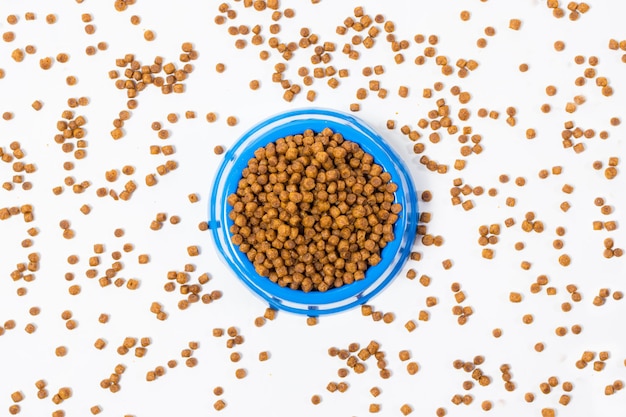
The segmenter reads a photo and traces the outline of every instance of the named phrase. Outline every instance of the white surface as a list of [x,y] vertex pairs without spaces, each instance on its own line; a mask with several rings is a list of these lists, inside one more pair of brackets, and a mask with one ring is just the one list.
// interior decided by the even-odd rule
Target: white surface
[[[371,92],[358,114],[405,155],[419,191],[430,190],[435,198],[419,208],[433,214],[427,230],[446,239],[442,247],[414,245],[424,258],[406,265],[433,278],[428,289],[401,276],[371,303],[375,309],[396,314],[393,324],[375,323],[356,310],[320,319],[318,326],[308,328],[303,317],[283,313],[260,329],[252,323],[266,308],[218,260],[208,233],[196,229],[206,215],[208,189],[220,158],[212,153],[214,145],[229,146],[251,125],[282,110],[310,105],[303,92],[291,103],[283,102],[281,87],[270,82],[274,64],[282,61],[273,50],[268,62],[258,60],[259,46],[234,49],[235,38],[213,23],[219,2],[138,2],[123,13],[115,12],[112,1],[58,2],[4,0],[0,5],[0,31],[15,31],[16,41],[0,43],[0,66],[7,74],[0,82],[0,112],[14,112],[13,121],[0,121],[0,147],[18,139],[37,172],[29,175],[33,190],[0,191],[0,207],[33,204],[36,221],[26,225],[19,216],[0,223],[0,323],[13,318],[18,326],[0,337],[0,410],[5,414],[15,390],[24,392],[21,415],[48,415],[60,407],[69,416],[86,415],[92,405],[101,404],[104,416],[215,415],[213,388],[222,385],[227,406],[219,416],[368,415],[368,403],[379,403],[385,416],[400,415],[400,405],[410,403],[416,415],[434,415],[438,406],[448,409],[448,415],[480,415],[480,403],[487,398],[495,404],[489,416],[540,415],[542,407],[555,407],[558,416],[619,415],[626,405],[626,391],[605,397],[604,386],[625,377],[626,340],[621,324],[625,302],[610,299],[600,308],[591,304],[600,287],[623,291],[624,258],[603,259],[603,238],[613,236],[617,247],[624,247],[623,224],[614,232],[592,231],[592,220],[620,220],[624,204],[624,173],[609,181],[591,167],[593,161],[623,155],[624,126],[610,127],[610,117],[623,117],[626,108],[623,51],[608,50],[608,40],[626,38],[621,26],[626,4],[618,1],[589,1],[592,9],[575,22],[555,19],[542,1],[498,2],[460,1],[330,2],[282,2],[296,11],[295,19],[280,19],[280,40],[297,41],[300,27],[308,27],[324,41],[337,42],[332,64],[351,72],[336,91],[317,79],[312,87],[319,93],[313,105],[347,111],[358,87],[367,87],[368,79],[360,75],[363,66],[382,64],[387,72],[378,78],[390,96],[382,101]],[[127,100],[106,74],[126,52],[149,64],[158,55],[175,62],[184,41],[192,41],[199,54],[183,94],[165,96],[152,87],[141,92],[123,138],[114,142],[108,133]],[[436,146],[427,141],[428,131],[422,132],[428,157],[451,166],[446,176],[427,171],[398,127],[417,124],[442,96],[450,106],[455,120],[460,104],[448,91],[455,84],[472,94],[469,125],[482,136],[483,154],[469,156],[465,171],[451,169],[459,147],[456,137],[447,136]],[[396,38],[411,41],[404,65],[396,65],[383,33],[372,50],[362,50],[357,62],[339,52],[352,35],[338,36],[334,30],[360,4],[372,17],[380,12],[396,23]],[[344,364],[326,354],[330,346],[345,348],[353,341],[366,346],[371,339],[380,342],[393,377],[383,381],[371,359],[363,375],[349,374],[347,393],[328,393],[325,388]],[[69,97],[89,96],[91,104],[74,110],[87,118],[88,156],[70,173],[61,168],[68,157],[53,140],[56,125]],[[209,305],[197,304],[182,312],[177,309],[178,296],[163,291],[167,270],[182,270],[187,262],[213,277],[204,289],[223,291],[223,299]],[[138,277],[141,287],[133,292],[112,286],[103,289],[84,276],[94,243],[105,244],[100,275],[114,252],[130,241],[136,250],[122,256],[124,278]],[[458,58],[475,59],[481,66],[464,79],[443,76],[432,59],[419,68],[412,61],[426,47],[412,41],[416,33],[439,35],[437,51],[453,64]],[[454,359],[470,360],[476,355],[486,356],[481,368],[494,382],[470,390],[474,403],[455,407],[450,401],[470,375],[451,367]],[[609,140],[586,139],[587,150],[580,155],[561,147],[560,133],[565,120],[576,120],[576,125],[610,132]],[[138,188],[129,202],[96,197],[95,189],[104,186],[122,190],[126,177],[107,184],[104,172],[133,164]],[[471,186],[497,187],[498,197],[474,197],[475,208],[468,212],[450,204],[449,188],[458,176]],[[608,78],[616,94],[604,98],[593,81],[576,88],[574,81],[587,66],[572,62],[575,55],[598,56],[597,74]],[[168,158],[148,154],[150,145],[174,145],[179,169],[159,179],[158,186],[147,188],[143,178]],[[484,260],[477,242],[478,225],[500,223],[503,228],[493,261]],[[211,337],[212,328],[236,326],[245,337],[239,364],[230,363],[226,340]],[[41,255],[41,267],[32,283],[13,282],[8,274],[33,251]],[[460,282],[475,313],[460,327],[450,309],[455,305],[450,283]],[[146,357],[118,356],[116,349],[126,336],[153,338]],[[611,352],[604,371],[578,370],[574,365],[584,350]],[[544,396],[538,385],[552,375],[575,384],[568,407],[558,404],[561,386]],[[234,24],[261,25],[267,41],[271,15],[229,3],[240,14]],[[85,193],[54,196],[51,189],[70,175],[93,184]],[[438,297],[429,322],[421,322],[412,334],[402,326],[425,308],[426,296]],[[119,362],[128,366],[115,395],[98,387]],[[533,210],[546,227],[542,234],[525,233],[519,228],[525,212]],[[300,83],[296,68],[309,64],[312,49],[296,51],[285,76]],[[182,222],[154,232],[148,226],[158,211],[181,216]],[[560,310],[569,282],[577,285],[584,298],[567,314]],[[539,274],[547,274],[558,295],[530,294],[529,287]],[[179,353],[191,340],[200,342],[195,369],[185,367]],[[145,382],[145,373],[175,358],[180,364],[155,382]],[[44,71],[39,68],[39,58],[68,52],[70,60]],[[408,348],[421,370],[409,377],[397,352]],[[35,45],[38,52],[18,64],[9,57],[13,48]],[[505,392],[498,367],[509,363],[517,390]],[[73,397],[57,407],[50,399],[62,385],[72,387]],[[564,105],[579,93],[588,99],[574,114],[565,114]],[[153,301],[161,302],[170,318],[160,323],[148,309]],[[551,248],[557,225],[567,228],[562,252]],[[581,324],[582,334],[556,337],[555,327]],[[422,99],[422,89],[443,81],[445,89],[433,99]],[[66,308],[72,311],[79,327],[68,332],[60,316]],[[91,12],[97,33],[87,36],[79,15]],[[32,225],[41,231],[30,249],[19,246]],[[84,47],[106,40],[109,50],[86,57]],[[77,237],[65,241],[58,222],[68,218]],[[34,381],[46,379],[50,397],[38,401]],[[172,134],[162,142],[149,125],[159,120]],[[592,201],[600,195],[615,211],[604,217]],[[563,174],[540,181],[537,172],[563,165]],[[504,120],[507,106],[517,108],[517,126],[510,128]],[[501,112],[498,121],[475,116],[480,107]],[[1,183],[12,177],[11,164],[0,163]],[[573,264],[564,269],[556,261],[561,252],[571,255]],[[525,298],[519,305],[508,302],[509,291],[520,291]],[[199,244],[202,256],[190,258],[185,248]],[[522,19],[521,31],[507,29],[510,18]],[[233,374],[239,366],[248,369],[248,377],[238,381]],[[13,12],[21,18],[16,26],[7,25],[5,17]],[[150,254],[150,264],[140,266],[136,260],[139,253]],[[218,122],[209,125],[203,117],[210,111],[218,113]],[[400,84],[411,89],[406,100],[396,96]],[[530,312],[536,319],[532,325],[522,325],[521,316]],[[142,39],[146,28],[157,33],[154,43]],[[109,345],[99,352],[92,345],[101,336]],[[67,345],[68,356],[56,358],[54,348]],[[79,283],[82,293],[71,297],[66,288]],[[106,326],[96,320],[102,311],[112,315]],[[524,131],[535,127],[538,138],[526,141]],[[272,359],[259,363],[257,354],[268,349]],[[367,391],[379,385],[383,394],[375,400]],[[557,96],[546,97],[545,86],[556,85]],[[36,98],[45,104],[38,113],[29,106]],[[68,74],[79,78],[76,87],[64,84]],[[32,321],[38,330],[30,336],[22,329]],[[566,182],[576,187],[570,196],[560,191]],[[514,209],[503,204],[509,195],[519,201]],[[251,92],[248,82],[258,78],[262,88]],[[487,37],[488,48],[477,49],[475,40]],[[553,51],[555,40],[565,41],[564,52]],[[168,124],[166,114],[178,113],[179,123]],[[494,38],[483,36],[484,26],[494,26]],[[228,115],[238,116],[238,126],[226,126]],[[461,22],[460,10],[471,11],[471,21]],[[44,22],[47,13],[58,15],[54,26]],[[504,329],[500,340],[490,336],[495,326]],[[527,391],[537,395],[532,405],[522,399]],[[566,214],[558,206],[565,199],[573,206]],[[510,216],[518,222],[508,230],[502,222]],[[512,182],[519,175],[528,183],[521,189]],[[446,272],[440,263],[449,257],[454,267]],[[183,118],[187,109],[198,113],[195,121]],[[186,197],[198,192],[201,201],[192,205]],[[93,207],[88,217],[78,210],[85,203]],[[129,24],[133,13],[143,18],[139,26]],[[66,264],[71,253],[80,257],[78,265]],[[395,131],[385,129],[387,119],[397,120]],[[541,354],[532,349],[539,340],[547,346]],[[38,317],[27,314],[31,306],[42,307]],[[224,74],[214,72],[218,61],[227,65]],[[549,115],[539,111],[542,103],[553,105]],[[509,174],[511,183],[499,184],[498,175]],[[527,272],[518,267],[523,259],[533,264]],[[531,67],[526,74],[516,70],[523,61]],[[63,279],[69,270],[77,275],[71,284]],[[21,285],[29,289],[26,297],[15,296]],[[314,393],[323,397],[316,407],[309,400]],[[514,251],[516,241],[525,241],[526,250]],[[112,236],[115,228],[126,230],[122,239]],[[36,13],[36,21],[24,20],[27,11]]]

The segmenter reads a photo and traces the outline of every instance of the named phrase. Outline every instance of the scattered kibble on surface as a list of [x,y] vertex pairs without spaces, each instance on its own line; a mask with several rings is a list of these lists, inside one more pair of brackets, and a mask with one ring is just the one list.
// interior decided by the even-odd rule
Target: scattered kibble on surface
[[[522,399],[541,417],[567,417],[586,400],[605,411],[622,398],[624,383],[614,375],[626,362],[612,347],[619,333],[597,333],[596,323],[614,315],[624,301],[619,271],[623,261],[620,146],[625,133],[616,99],[621,96],[620,70],[626,62],[626,38],[604,38],[598,27],[619,28],[623,6],[546,0],[530,14],[525,4],[504,15],[488,0],[438,10],[439,27],[406,26],[400,5],[356,5],[345,15],[342,7],[318,0],[293,5],[281,0],[224,1],[197,10],[169,9],[166,21],[154,20],[131,0],[116,0],[106,3],[113,17],[76,0],[76,13],[39,7],[7,11],[2,36],[5,53],[0,81],[6,91],[0,136],[0,231],[4,240],[2,259],[9,291],[0,291],[1,343],[19,343],[19,350],[4,358],[14,370],[0,390],[9,415],[31,415],[36,401],[51,399],[50,416],[64,417],[76,403],[94,416],[121,407],[120,416],[135,417],[159,401],[143,402],[141,384],[183,399],[183,386],[168,383],[202,374],[209,412],[241,414],[241,406],[264,410],[265,386],[282,394],[292,415],[311,407],[332,416],[339,401],[354,413],[420,415],[422,408],[439,417],[497,411],[506,414]],[[237,158],[242,175],[228,202],[230,238],[263,278],[290,291],[315,292],[350,291],[377,269],[404,213],[396,198],[398,187],[374,152],[331,129],[283,136],[240,162],[236,139],[250,125],[273,113],[316,103],[362,117],[396,149],[413,174],[420,206],[412,252],[385,294],[364,303],[359,290],[354,312],[319,317],[313,308],[301,321],[252,300],[234,316],[224,312],[247,300],[218,265],[208,236],[222,226],[206,216],[214,167]],[[299,363],[274,346],[287,339],[323,342],[343,318],[377,332],[378,341],[346,341],[358,328],[341,328],[342,341],[318,352],[292,350]],[[438,372],[439,358],[426,355],[433,343],[463,377],[430,386],[433,396],[394,398]],[[490,354],[469,353],[467,343],[439,344],[465,332],[511,360],[498,367]],[[531,36],[542,15],[570,29],[542,37]],[[337,365],[323,382],[309,377],[309,362],[323,370],[327,361]],[[103,363],[109,369],[91,385],[72,385]],[[504,390],[496,395],[483,391],[499,368]],[[199,30],[174,48],[181,22]],[[171,353],[164,347],[184,332],[194,333]],[[47,44],[59,34],[71,34],[67,42]],[[112,394],[89,399],[92,387]],[[542,369],[530,383],[524,369]],[[435,13],[435,5],[421,5],[425,17]],[[351,403],[348,396],[368,396],[373,400]],[[49,367],[30,366],[33,358],[44,360]],[[138,401],[121,402],[120,390]],[[54,372],[75,366],[79,373]],[[287,384],[279,369],[289,369]],[[393,385],[398,377],[409,386]],[[92,358],[84,366],[78,356]]]

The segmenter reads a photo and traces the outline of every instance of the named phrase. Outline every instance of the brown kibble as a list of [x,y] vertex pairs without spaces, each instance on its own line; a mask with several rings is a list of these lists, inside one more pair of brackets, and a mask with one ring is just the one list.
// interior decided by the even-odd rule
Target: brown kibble
[[617,169],[613,166],[609,166],[611,167],[606,168],[604,173],[606,178],[610,180],[615,178],[617,174]]
[[567,328],[560,326],[555,329],[555,331],[556,335],[561,337],[566,335],[567,333]]
[[41,59],[40,58],[39,64],[41,69],[46,70],[50,69],[52,65],[52,58],[48,57],[46,57]]
[[395,316],[393,313],[389,312],[385,313],[384,312],[382,319],[384,323],[388,324],[393,322],[395,318]]
[[187,367],[192,368],[196,366],[197,366],[198,362],[197,358],[193,357],[190,357],[186,359],[185,364]]
[[609,385],[605,386],[604,394],[606,395],[613,395],[615,391],[615,389],[613,385]]
[[275,309],[270,308],[266,308],[265,312],[263,317],[269,320],[273,320],[275,319],[276,311]]
[[94,346],[95,348],[99,350],[102,350],[106,345],[106,341],[100,338],[99,338],[95,341]]
[[212,123],[216,121],[217,120],[217,116],[215,113],[211,112],[210,112],[206,114],[206,120],[210,123]]
[[411,332],[416,329],[417,325],[414,320],[410,320],[406,322],[405,325],[404,325],[407,330],[407,331]]
[[216,401],[213,406],[214,406],[215,410],[219,411],[225,408],[226,407],[226,403],[221,399],[220,399]]
[[570,396],[566,394],[562,394],[559,399],[559,402],[560,404],[565,406],[569,404],[570,400]]
[[582,353],[581,360],[587,363],[591,362],[595,357],[595,353],[590,351],[586,351]]
[[24,398],[24,396],[22,392],[18,391],[11,393],[11,400],[16,403],[22,401]]
[[14,49],[12,53],[11,51],[11,59],[12,57],[15,62],[22,62],[24,59],[24,51],[18,48],[19,49]]

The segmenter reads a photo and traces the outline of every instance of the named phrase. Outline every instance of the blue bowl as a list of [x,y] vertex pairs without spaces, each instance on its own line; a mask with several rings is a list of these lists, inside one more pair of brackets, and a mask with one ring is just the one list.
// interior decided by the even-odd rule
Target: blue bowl
[[[208,223],[219,254],[243,283],[273,308],[313,316],[343,311],[364,303],[388,285],[402,268],[409,256],[416,234],[418,214],[417,194],[407,168],[397,153],[373,130],[360,120],[350,115],[330,110],[316,109],[300,109],[279,114],[259,123],[247,132],[226,152],[217,172],[210,196]],[[316,133],[327,127],[356,143],[390,174],[393,182],[398,186],[395,196],[396,200],[403,208],[394,227],[395,239],[383,248],[379,265],[368,267],[364,279],[324,292],[296,290],[276,284],[256,272],[252,263],[231,241],[230,226],[233,224],[228,215],[231,209],[227,202],[227,197],[235,192],[243,171],[257,149],[286,136],[300,134],[309,128]]]

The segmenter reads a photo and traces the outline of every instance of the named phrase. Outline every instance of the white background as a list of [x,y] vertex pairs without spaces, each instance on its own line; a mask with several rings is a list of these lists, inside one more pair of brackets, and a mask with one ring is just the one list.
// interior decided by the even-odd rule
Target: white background
[[[609,126],[610,117],[622,117],[626,107],[623,51],[608,50],[609,38],[626,39],[622,24],[626,3],[590,0],[591,9],[576,22],[555,19],[543,1],[445,1],[281,2],[296,11],[294,19],[281,19],[280,41],[298,41],[301,26],[338,46],[331,64],[350,73],[334,91],[322,80],[315,80],[316,102],[308,103],[304,92],[287,104],[280,86],[271,82],[274,63],[283,62],[274,49],[265,63],[257,57],[267,44],[236,50],[226,27],[213,24],[219,1],[139,1],[120,14],[111,2],[35,1],[3,0],[0,4],[0,32],[15,31],[15,41],[0,43],[0,66],[7,74],[0,82],[0,112],[13,112],[13,120],[0,122],[0,147],[19,140],[26,155],[23,161],[37,165],[37,172],[26,176],[33,190],[0,190],[0,208],[32,203],[36,220],[28,225],[18,216],[0,223],[0,323],[13,318],[18,326],[0,337],[0,413],[7,414],[12,391],[23,391],[22,415],[48,415],[60,407],[69,416],[86,415],[98,403],[106,416],[215,415],[213,387],[224,386],[225,416],[367,416],[369,403],[381,404],[381,416],[399,415],[402,404],[411,404],[415,415],[432,415],[441,406],[451,415],[481,415],[480,402],[493,401],[492,416],[541,415],[542,407],[556,408],[558,416],[619,415],[626,405],[626,391],[605,397],[603,387],[625,377],[624,301],[610,299],[600,308],[591,303],[600,288],[624,291],[624,258],[604,259],[602,240],[610,236],[623,248],[624,173],[609,181],[591,165],[623,154],[625,128]],[[373,322],[356,310],[321,318],[318,326],[308,327],[304,317],[283,313],[260,329],[253,325],[266,306],[246,289],[218,259],[208,232],[199,232],[197,223],[206,220],[208,191],[220,158],[212,152],[215,145],[229,146],[252,125],[280,111],[313,105],[347,111],[357,88],[369,86],[362,67],[381,64],[386,73],[376,78],[390,93],[384,101],[371,92],[357,113],[405,157],[419,191],[430,190],[435,198],[419,207],[433,215],[427,232],[444,237],[443,247],[415,245],[423,260],[409,263],[399,277],[371,303],[376,310],[395,313],[394,323]],[[152,86],[141,92],[122,139],[111,140],[112,121],[126,106],[126,97],[106,75],[127,52],[149,65],[157,54],[176,63],[182,42],[192,42],[199,55],[184,94],[164,96]],[[436,98],[445,98],[455,121],[482,135],[483,154],[470,156],[463,172],[452,169],[460,144],[447,134],[437,146],[428,142],[429,131],[421,131],[429,158],[451,166],[446,176],[429,172],[412,152],[413,145],[398,129],[406,123],[412,128],[435,107]],[[340,37],[334,30],[360,5],[373,17],[379,12],[396,24],[396,38],[411,42],[402,65],[397,65],[383,33],[355,62],[339,52],[354,33]],[[354,341],[364,346],[375,339],[386,353],[391,379],[382,380],[372,359],[363,375],[349,374],[347,393],[328,393],[325,387],[345,364],[325,353],[330,346],[345,348]],[[70,158],[52,139],[68,98],[86,96],[91,104],[73,110],[87,118],[88,156],[67,173],[61,165]],[[205,290],[221,289],[224,298],[209,305],[198,304],[179,312],[177,295],[163,291],[167,270],[182,270],[188,262],[212,277]],[[141,280],[136,292],[110,286],[104,289],[84,276],[95,242],[106,245],[98,276],[125,242],[135,244],[134,252],[123,254],[121,276]],[[481,66],[464,79],[443,76],[432,58],[420,68],[412,62],[425,48],[412,40],[417,33],[438,35],[437,53],[454,65],[458,58],[475,59]],[[449,401],[470,376],[452,367],[453,359],[471,360],[476,355],[485,355],[481,369],[492,378],[492,385],[472,388],[473,404],[456,406]],[[497,187],[498,195],[473,197],[475,208],[468,212],[449,203],[453,178],[486,189]],[[615,94],[604,98],[593,80],[578,88],[573,83],[589,65],[575,65],[574,55],[598,56],[597,74],[608,78]],[[174,145],[179,168],[148,188],[143,179],[167,158],[149,154],[149,145]],[[560,134],[567,119],[597,132],[580,155],[562,147]],[[493,261],[484,260],[477,242],[479,225],[497,223],[503,228]],[[236,326],[244,336],[241,362],[231,364],[225,338],[212,338],[212,329]],[[239,15],[232,25],[261,25],[265,41],[269,38],[270,13],[244,9],[242,2],[229,2]],[[451,312],[454,301],[449,284],[459,281],[475,314],[461,327]],[[40,253],[41,267],[32,283],[12,282],[10,272],[32,252]],[[544,396],[538,386],[552,375],[574,384],[570,406],[558,405],[561,386]],[[146,357],[118,356],[116,349],[125,337],[152,338]],[[574,367],[584,350],[611,352],[602,373]],[[95,196],[97,187],[121,189],[129,178],[139,185],[130,202]],[[295,51],[284,77],[302,85],[296,69],[310,65],[311,49]],[[58,197],[51,192],[67,175],[92,184],[82,195],[67,189]],[[116,395],[98,387],[119,362],[127,366]],[[179,355],[189,341],[199,341],[198,367],[187,369]],[[519,224],[530,210],[546,225],[542,234],[523,232]],[[546,274],[557,295],[530,294],[529,287],[539,274]],[[148,227],[158,212],[181,216],[181,223],[153,231]],[[175,358],[180,364],[155,382],[145,382],[146,372]],[[583,298],[568,314],[561,311],[560,303],[570,300],[565,285],[576,284]],[[128,164],[136,168],[135,174],[110,185],[103,174]],[[397,353],[408,348],[421,370],[409,377]],[[426,308],[432,318],[408,334],[403,324]],[[38,50],[19,64],[10,59],[11,51],[32,43]],[[501,364],[509,364],[517,390],[507,393],[500,377]],[[49,71],[39,69],[39,58],[69,53],[67,64],[55,62]],[[408,267],[433,278],[428,288],[403,277]],[[57,407],[50,398],[62,386],[72,387],[73,397]],[[593,220],[615,220],[620,227],[613,232],[591,230]],[[148,310],[153,300],[161,303],[170,317],[162,323]],[[587,100],[573,115],[564,112],[565,104],[581,93]],[[473,95],[464,107],[449,92],[454,84]],[[556,337],[555,327],[582,325],[582,334]],[[431,99],[422,99],[422,89],[442,81],[445,88]],[[71,310],[79,327],[69,332],[61,319],[62,310]],[[57,223],[68,218],[77,237],[66,241]],[[562,251],[551,248],[557,225],[566,229]],[[40,230],[31,249],[19,246],[31,226]],[[38,401],[34,381],[46,379],[50,397]],[[92,13],[96,33],[87,36],[80,14]],[[615,212],[604,217],[592,201],[602,196]],[[159,120],[171,133],[163,142],[149,126]],[[498,121],[475,116],[480,107],[501,112]],[[538,171],[561,165],[564,173],[541,180]],[[87,57],[85,47],[106,41],[109,49]],[[0,163],[0,182],[12,179],[11,164]],[[505,124],[507,106],[516,107],[516,127]],[[456,120],[459,108],[467,107],[473,116],[465,123]],[[556,261],[562,252],[571,255],[572,264],[564,269]],[[524,294],[520,305],[507,301],[510,290]],[[190,259],[186,247],[198,244],[202,255]],[[522,19],[521,31],[508,29],[510,18]],[[60,345],[68,347],[68,356],[58,359],[53,351]],[[109,343],[101,352],[92,346],[99,336]],[[71,296],[67,290],[71,284],[81,285],[81,295]],[[426,296],[438,297],[438,306],[425,308]],[[150,264],[138,265],[137,255],[150,254]],[[143,31],[154,30],[157,39],[146,43]],[[565,50],[557,53],[552,46],[557,39],[565,42]],[[245,380],[235,379],[235,368],[248,370]],[[20,17],[17,26],[5,23],[9,13]],[[397,95],[399,85],[410,87],[408,98]],[[110,323],[98,324],[99,313],[110,313]],[[521,324],[524,313],[535,316],[533,325]],[[180,115],[176,125],[166,122],[168,112]],[[527,127],[538,131],[533,141],[524,138]],[[219,119],[210,125],[203,116],[214,111]],[[252,92],[247,83],[259,79],[262,88]],[[559,89],[555,97],[545,95],[547,84]],[[268,350],[272,357],[259,363],[258,352]],[[39,113],[30,108],[35,99],[45,104]],[[42,308],[37,318],[27,314],[32,305]],[[66,86],[67,75],[77,76],[77,86]],[[186,196],[197,192],[201,201],[192,205]],[[240,120],[234,128],[225,123],[231,114]],[[485,49],[475,47],[479,36],[489,41]],[[440,264],[450,258],[455,266],[446,272]],[[382,395],[373,399],[368,390],[380,386]],[[560,190],[565,183],[575,186],[570,196]],[[78,210],[85,203],[93,208],[87,217]],[[65,261],[73,253],[81,259],[76,266]],[[485,26],[496,28],[495,37],[484,36]],[[524,188],[513,184],[518,175],[527,179]],[[511,176],[508,185],[497,182],[501,173]],[[508,196],[518,199],[515,208],[504,205]],[[558,207],[565,200],[573,207],[565,214]],[[30,322],[38,329],[30,336],[23,329]],[[463,9],[472,12],[466,23],[458,16]],[[55,13],[58,22],[49,26],[44,18]],[[528,405],[524,393],[535,392],[536,400]],[[314,407],[309,397],[320,394],[322,403]],[[496,326],[504,331],[498,340],[490,335]],[[132,14],[142,17],[139,26],[129,23]],[[185,120],[186,110],[196,111],[197,119]],[[539,354],[532,347],[542,341],[547,348]],[[523,252],[513,249],[518,240],[527,244]],[[607,141],[597,138],[601,129],[610,132]],[[553,107],[547,115],[539,110],[544,102]],[[75,272],[75,281],[65,282],[65,272]],[[25,21],[24,12],[34,12],[37,20]],[[397,121],[395,131],[385,128],[389,119]],[[507,229],[503,223],[510,216],[517,224]],[[25,297],[16,296],[18,286],[29,290]],[[227,68],[221,75],[214,68],[221,61]],[[112,234],[117,227],[126,231],[121,239]],[[533,264],[527,272],[519,267],[523,260]],[[529,72],[518,72],[520,63],[528,63]]]

